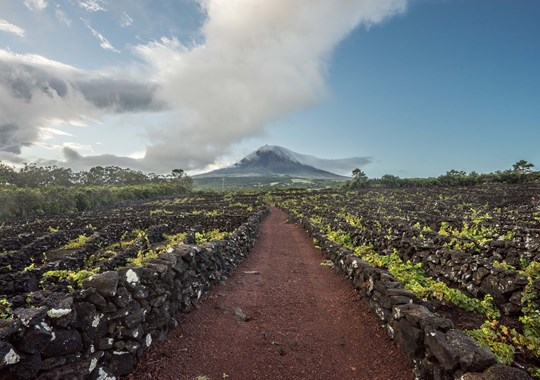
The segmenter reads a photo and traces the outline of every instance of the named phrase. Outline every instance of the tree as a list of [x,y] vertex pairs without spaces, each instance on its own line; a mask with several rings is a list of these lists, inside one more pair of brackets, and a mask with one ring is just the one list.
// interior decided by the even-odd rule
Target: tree
[[183,169],[173,169],[172,172],[172,177],[175,179],[182,179],[186,174]]
[[380,182],[383,187],[393,188],[400,187],[400,185],[401,179],[397,176],[396,176],[389,174],[385,174],[380,178]]
[[14,180],[15,174],[15,172],[13,168],[5,164],[0,161],[0,185],[7,184],[12,184]]
[[522,159],[517,162],[513,165],[513,170],[522,174],[524,174],[532,172],[532,169],[535,165],[526,161]]
[[361,170],[357,168],[352,171],[353,180],[352,181],[352,187],[355,188],[363,188],[367,187],[368,183],[368,178],[366,174]]

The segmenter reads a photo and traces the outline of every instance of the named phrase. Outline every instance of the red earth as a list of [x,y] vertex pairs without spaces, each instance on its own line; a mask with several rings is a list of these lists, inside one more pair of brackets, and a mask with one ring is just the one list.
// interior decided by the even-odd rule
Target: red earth
[[247,380],[252,379],[331,379],[410,380],[414,378],[410,364],[378,324],[378,320],[360,299],[348,280],[335,274],[331,268],[320,264],[325,260],[299,225],[287,223],[287,214],[276,208],[272,208],[270,214],[261,224],[259,239],[249,257],[240,265],[226,282],[212,289],[194,311],[179,317],[179,326],[170,332],[165,342],[157,343],[148,349],[134,373],[127,376],[128,380],[157,379],[211,379]]

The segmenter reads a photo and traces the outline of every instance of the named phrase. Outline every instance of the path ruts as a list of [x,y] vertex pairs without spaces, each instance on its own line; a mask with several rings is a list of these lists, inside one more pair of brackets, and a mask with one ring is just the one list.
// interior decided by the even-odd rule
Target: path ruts
[[127,379],[195,379],[204,376],[210,380],[321,379],[411,380],[414,376],[405,358],[391,342],[365,304],[358,301],[358,296],[348,281],[338,276],[328,267],[321,266],[322,256],[314,247],[310,238],[299,226],[286,223],[287,215],[274,207],[261,225],[260,237],[252,253],[236,270],[226,283],[212,289],[198,308],[180,319],[180,325],[169,333],[167,341],[156,344],[148,349],[134,374],[129,375]]

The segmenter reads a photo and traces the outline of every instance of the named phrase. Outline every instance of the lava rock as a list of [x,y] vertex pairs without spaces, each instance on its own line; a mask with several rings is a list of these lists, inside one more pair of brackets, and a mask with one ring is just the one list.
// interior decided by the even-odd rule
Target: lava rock
[[394,341],[398,346],[411,361],[421,359],[424,355],[425,350],[424,346],[423,331],[420,329],[414,326],[406,319],[402,319],[390,322],[393,330],[393,337]]
[[19,331],[21,326],[21,322],[19,320],[15,319],[0,319],[0,339],[5,339],[12,335],[13,334]]
[[7,342],[0,341],[0,370],[11,365],[15,364],[19,362],[21,358],[19,354],[15,350],[13,346]]
[[21,351],[32,354],[38,353],[42,351],[49,343],[54,337],[52,330],[48,325],[43,322],[41,324],[33,326],[32,328],[28,329],[26,333],[16,344],[17,348]]
[[36,353],[36,354],[27,355],[25,358],[18,363],[10,367],[10,371],[16,373],[18,379],[35,379],[38,373],[42,367],[43,362],[40,354]]
[[80,352],[83,348],[82,338],[80,333],[76,330],[55,330],[55,339],[50,342],[46,347],[43,352],[43,357],[50,357],[61,356]]
[[530,380],[531,378],[523,371],[516,368],[506,366],[498,365],[498,364],[490,367],[482,373],[472,372],[466,373],[460,377],[460,380],[499,380],[503,379],[514,380]]
[[446,333],[427,329],[425,341],[430,350],[437,359],[446,370],[454,370],[459,366],[466,371],[481,371],[496,363],[496,359],[489,349],[479,346],[475,340],[461,332],[456,330],[451,330]]
[[128,352],[121,352],[115,351],[112,356],[109,366],[111,371],[114,375],[120,376],[125,375],[133,371],[136,363],[136,360],[134,355]]
[[14,315],[20,320],[23,325],[28,327],[36,324],[42,322],[47,314],[47,308],[44,306],[37,308],[21,308],[14,310]]
[[83,288],[95,288],[99,294],[106,297],[115,295],[117,290],[118,284],[119,279],[118,272],[114,271],[110,271],[99,274],[96,274],[84,280],[82,284]]

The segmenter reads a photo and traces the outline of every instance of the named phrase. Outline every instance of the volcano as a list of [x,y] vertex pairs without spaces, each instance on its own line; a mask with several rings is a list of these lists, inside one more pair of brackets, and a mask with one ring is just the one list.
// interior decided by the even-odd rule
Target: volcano
[[344,180],[349,178],[311,166],[310,162],[316,162],[317,158],[313,156],[303,155],[282,147],[265,145],[248,155],[238,162],[231,166],[206,173],[194,176],[194,178],[231,177],[288,177],[312,179],[340,180]]

